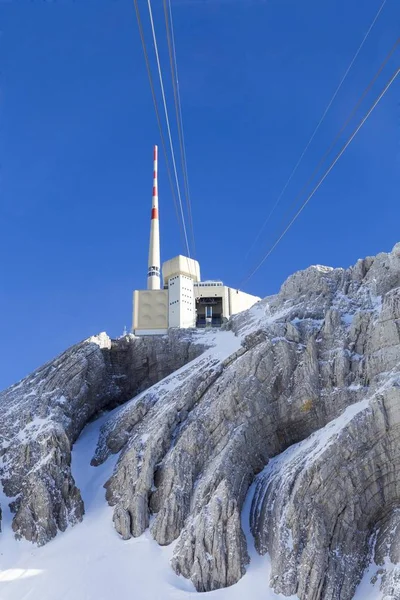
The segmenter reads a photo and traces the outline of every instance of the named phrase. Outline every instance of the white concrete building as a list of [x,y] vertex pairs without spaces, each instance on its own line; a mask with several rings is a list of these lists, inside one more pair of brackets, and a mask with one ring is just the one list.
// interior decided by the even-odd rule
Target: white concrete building
[[179,255],[179,256],[167,261],[163,264],[162,269],[164,288],[168,290],[168,326],[172,327],[187,328],[195,326],[196,315],[196,311],[194,291],[194,284],[200,280],[200,268],[198,262],[190,258]]
[[154,147],[154,156],[153,189],[147,289],[134,291],[133,300],[133,332],[137,335],[158,335],[167,333],[168,328],[218,327],[233,315],[249,308],[257,302],[260,298],[226,286],[220,281],[201,281],[199,264],[196,260],[180,255],[165,262],[162,266],[163,290],[160,284],[160,250],[158,204],[157,159],[157,147]]

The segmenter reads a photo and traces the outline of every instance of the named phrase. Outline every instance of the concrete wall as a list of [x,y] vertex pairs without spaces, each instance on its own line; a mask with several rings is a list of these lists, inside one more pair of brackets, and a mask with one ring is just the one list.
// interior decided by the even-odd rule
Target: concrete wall
[[176,275],[168,280],[169,302],[168,310],[169,314],[168,323],[170,327],[186,328],[195,326],[195,306],[194,299],[193,282],[191,278],[184,275]]
[[200,281],[200,268],[199,264],[196,260],[180,255],[163,263],[162,268],[164,285],[168,283],[169,279],[177,275],[184,275],[190,278],[195,281]]
[[142,329],[144,334],[148,332],[165,333],[168,327],[168,290],[136,290],[134,293],[133,326],[133,332],[140,334]]
[[261,299],[260,298],[232,288],[228,288],[229,301],[230,315],[233,315],[248,309]]
[[224,289],[226,286],[213,284],[209,284],[201,283],[201,285],[194,285],[194,292],[195,298],[206,297],[223,297],[224,293]]

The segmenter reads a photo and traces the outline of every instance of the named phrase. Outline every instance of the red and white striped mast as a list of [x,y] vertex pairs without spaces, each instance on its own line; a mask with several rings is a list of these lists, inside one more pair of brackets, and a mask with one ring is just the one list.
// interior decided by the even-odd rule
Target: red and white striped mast
[[153,164],[153,181],[152,204],[151,218],[150,239],[148,263],[147,289],[154,290],[160,289],[160,277],[161,273],[160,254],[160,241],[159,224],[158,201],[158,147],[154,145]]

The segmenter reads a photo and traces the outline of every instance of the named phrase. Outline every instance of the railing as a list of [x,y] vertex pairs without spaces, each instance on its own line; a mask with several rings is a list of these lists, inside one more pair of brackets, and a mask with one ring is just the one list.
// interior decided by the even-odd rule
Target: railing
[[198,316],[196,320],[196,327],[199,328],[205,328],[209,326],[214,327],[221,327],[222,323],[222,319],[220,316],[216,317],[208,318],[202,316]]

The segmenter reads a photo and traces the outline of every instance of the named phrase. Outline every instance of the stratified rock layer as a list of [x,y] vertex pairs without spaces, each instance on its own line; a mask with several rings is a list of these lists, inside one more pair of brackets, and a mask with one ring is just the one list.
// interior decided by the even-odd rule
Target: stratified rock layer
[[0,394],[0,447],[1,467],[0,474],[5,493],[14,499],[11,506],[14,512],[13,527],[17,537],[24,537],[39,544],[44,544],[69,525],[81,520],[84,512],[83,502],[71,474],[71,447],[88,421],[101,411],[130,399],[135,393],[161,379],[195,357],[203,348],[176,334],[155,340],[140,339],[129,336],[112,342],[106,334],[100,334],[74,346],[24,380]]
[[[165,389],[151,390],[129,404],[105,426],[94,461],[104,460],[110,452],[122,451],[114,474],[107,484],[107,498],[115,507],[114,523],[123,538],[140,535],[149,524],[151,512],[155,515],[151,528],[154,537],[162,545],[178,539],[172,563],[176,571],[192,579],[198,591],[208,590],[232,584],[242,576],[248,558],[239,516],[250,483],[271,457],[323,427],[336,418],[349,406],[374,395],[380,387],[389,385],[395,375],[399,358],[398,320],[400,272],[399,246],[391,252],[361,261],[349,270],[312,267],[289,278],[276,297],[268,298],[230,322],[228,327],[243,340],[242,348],[223,361],[211,362],[212,354],[201,359],[172,385],[168,381]],[[321,582],[315,574],[302,575],[309,568],[316,572],[318,561],[309,565],[306,552],[297,557],[293,574],[289,576],[286,565],[278,560],[263,537],[276,528],[280,532],[282,520],[271,525],[254,517],[253,529],[259,551],[270,550],[280,576],[274,579],[276,589],[286,594],[299,593],[301,598],[330,597],[325,579],[324,544],[318,549]],[[360,575],[366,552],[366,540],[373,525],[372,517],[366,529],[366,538],[358,540],[359,555],[345,585],[351,590]],[[282,551],[282,541],[274,540],[277,557]],[[301,578],[311,579],[312,583],[303,586]],[[265,514],[259,506],[252,514]],[[338,597],[338,588],[333,586],[333,597]],[[263,477],[258,486],[268,486]]]
[[[107,501],[114,506],[114,526],[123,539],[141,535],[149,525],[154,538],[162,545],[176,541],[171,564],[176,572],[192,580],[199,592],[232,585],[244,574],[248,556],[240,515],[250,484],[256,481],[250,522],[259,553],[270,552],[272,564],[271,586],[285,595],[297,594],[301,600],[350,600],[367,562],[373,535],[377,562],[386,543],[390,545],[393,564],[397,561],[397,548],[388,523],[394,523],[400,503],[398,464],[400,328],[400,244],[392,252],[361,260],[347,270],[315,266],[293,275],[284,283],[278,295],[264,299],[248,311],[234,317],[221,332],[175,332],[166,337],[141,340],[129,337],[96,349],[91,360],[87,358],[88,343],[73,348],[60,359],[61,382],[74,382],[74,391],[62,390],[71,409],[66,420],[65,407],[55,414],[54,389],[50,409],[53,438],[46,433],[49,448],[58,450],[48,463],[39,463],[39,478],[32,480],[26,455],[35,447],[33,442],[6,447],[4,482],[9,495],[18,494],[14,524],[18,534],[44,542],[70,522],[81,518],[83,507],[69,470],[69,449],[87,420],[102,409],[124,403],[104,424],[92,463],[97,466],[115,452],[120,455],[112,476],[105,484]],[[398,570],[385,566],[384,589],[388,598],[397,584]],[[68,355],[85,361],[86,375],[70,378]],[[45,389],[50,373],[42,372],[34,385]],[[18,390],[14,387],[6,393],[15,408]],[[61,464],[62,480],[57,479],[55,466]],[[23,385],[24,396],[29,394],[29,379]],[[45,496],[53,484],[57,494]],[[35,448],[36,458],[46,456]]]

